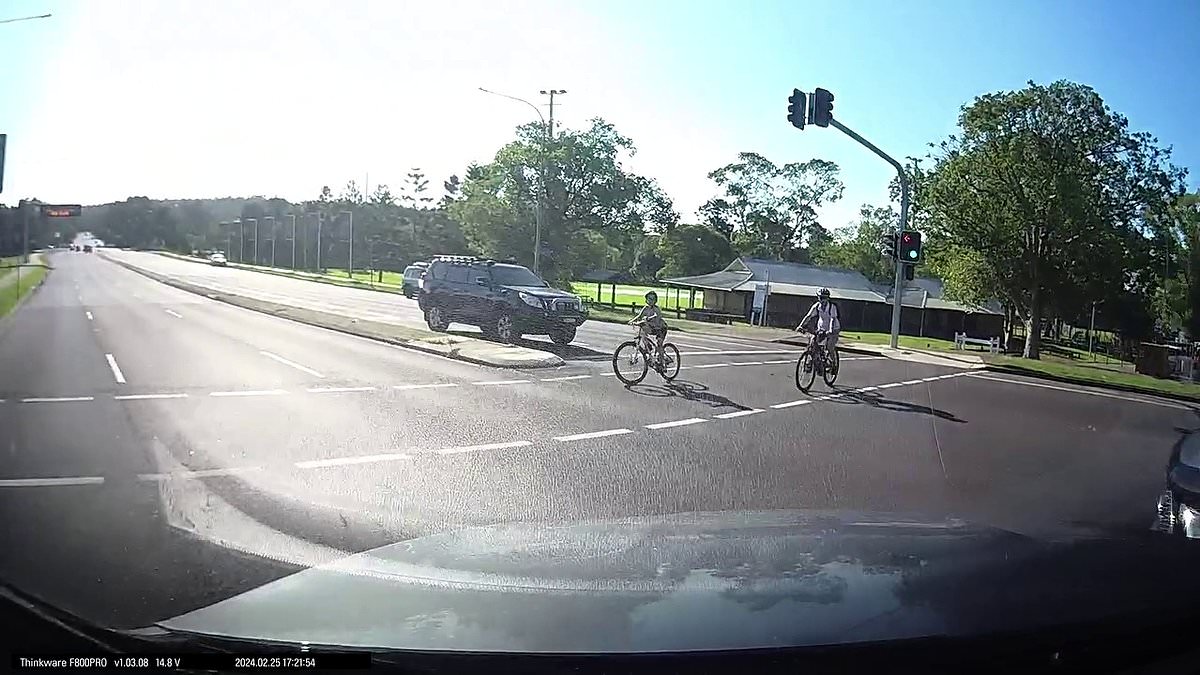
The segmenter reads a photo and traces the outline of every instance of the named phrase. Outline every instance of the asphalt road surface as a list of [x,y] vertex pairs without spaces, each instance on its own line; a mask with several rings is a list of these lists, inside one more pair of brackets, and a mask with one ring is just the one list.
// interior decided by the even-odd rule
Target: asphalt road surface
[[[102,625],[137,627],[223,599],[301,569],[402,539],[471,524],[518,521],[549,522],[700,510],[832,508],[953,517],[1037,534],[1076,524],[1125,530],[1148,528],[1170,448],[1183,431],[1200,426],[1192,407],[1171,401],[917,363],[845,354],[838,386],[800,393],[793,384],[794,349],[748,339],[678,335],[685,368],[671,386],[651,373],[642,385],[625,389],[602,359],[576,359],[557,369],[516,371],[480,367],[267,316],[165,286],[96,256],[61,252],[49,257],[55,269],[31,300],[0,325],[0,579]],[[375,293],[163,259],[162,272],[208,276],[242,293],[267,293],[340,310],[420,319],[413,302]],[[578,339],[601,353],[626,337],[624,327],[589,323]]]

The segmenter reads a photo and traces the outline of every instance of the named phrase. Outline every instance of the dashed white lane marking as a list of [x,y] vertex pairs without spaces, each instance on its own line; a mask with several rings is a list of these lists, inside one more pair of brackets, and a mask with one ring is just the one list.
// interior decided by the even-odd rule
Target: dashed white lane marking
[[89,321],[93,321],[94,320],[94,316],[93,315],[90,311],[86,311],[85,313],[86,317]]
[[412,460],[413,456],[407,453],[385,453],[383,454],[333,458],[329,459],[304,461],[293,463],[298,469],[309,469],[358,464],[394,461]]
[[746,361],[744,362],[736,362],[731,365],[740,366],[763,365],[766,363],[762,361]]
[[880,387],[874,386],[869,386],[865,387],[861,387],[853,391],[860,392],[868,392],[877,390]]
[[318,387],[305,389],[309,393],[337,393],[366,392],[375,391],[378,389],[373,386],[348,386],[346,387]]
[[114,396],[114,400],[145,400],[174,399],[187,398],[189,394],[183,393],[154,393],[150,394],[142,394],[120,395]]
[[719,419],[730,419],[752,415],[766,412],[762,409],[749,409],[745,410],[742,410],[726,413],[714,415],[714,418]]
[[682,366],[685,368],[697,369],[701,369],[723,367],[731,365],[727,363],[717,363],[715,364],[703,364],[688,366]]
[[117,383],[121,384],[125,384],[126,380],[116,361],[114,356],[111,354],[105,354],[105,357]]
[[260,350],[260,354],[278,362],[296,369],[318,378],[324,378],[324,375],[317,371],[308,367],[268,351]]
[[805,405],[812,403],[815,399],[803,399],[772,405],[771,409],[781,409]]
[[264,469],[260,466],[246,466],[242,467],[232,467],[215,469],[195,470],[161,473],[146,473],[138,474],[137,479],[145,481],[168,480],[181,478],[185,479],[228,476],[256,472]]
[[690,418],[686,419],[645,425],[644,425],[646,429],[657,430],[684,426],[707,422],[707,420],[702,418]]
[[35,487],[58,486],[91,485],[102,484],[105,478],[97,476],[92,477],[72,477],[48,478],[4,479],[0,479],[0,487]]
[[880,385],[876,388],[881,390],[886,389],[903,386],[903,383],[898,382],[892,383]]
[[482,381],[472,382],[473,385],[481,386],[500,385],[527,384],[533,381],[526,379],[515,379],[513,380],[502,380]]
[[248,390],[218,391],[210,392],[208,396],[215,397],[241,397],[266,396],[287,395],[286,391],[278,389],[272,390]]
[[546,382],[557,382],[579,380],[591,378],[591,375],[571,375],[573,376],[568,376],[548,378],[541,378],[541,381]]
[[764,361],[761,363],[768,364],[772,365],[777,364],[792,363],[794,361],[791,359],[783,359],[779,360]]
[[554,437],[553,440],[561,442],[566,442],[584,440],[614,436],[634,433],[631,429],[622,428],[620,429],[611,429],[602,431],[592,432],[563,436]]
[[181,319],[184,317],[178,313],[171,309],[165,309],[165,312],[169,315],[175,318]]
[[33,397],[20,399],[22,403],[46,403],[69,402],[93,401],[95,397],[89,396],[78,396],[76,397]]
[[431,383],[429,384],[415,384],[393,385],[391,389],[400,390],[424,389],[429,388],[438,388],[455,387],[460,386],[456,383]]
[[1141,403],[1179,409],[1192,409],[1192,407],[1181,403],[1176,403],[1133,396],[1125,396],[1109,393],[1029,381],[1016,380],[984,374],[968,373],[973,378],[1015,385],[1043,388],[1079,394],[1109,398],[1130,402]]
[[532,446],[532,441],[521,440],[521,441],[502,442],[469,446],[463,446],[437,449],[432,452],[439,454],[445,455],[452,454],[468,453],[478,451],[483,451],[505,449]]
[[921,379],[914,379],[912,380],[907,380],[902,382],[901,384],[906,385],[913,385],[921,383],[925,381]]

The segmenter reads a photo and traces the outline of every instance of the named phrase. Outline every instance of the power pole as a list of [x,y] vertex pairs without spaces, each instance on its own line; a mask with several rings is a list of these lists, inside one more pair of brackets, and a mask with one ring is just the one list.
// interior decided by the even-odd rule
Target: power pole
[[566,90],[561,90],[552,89],[548,90],[541,90],[540,94],[549,96],[549,117],[547,134],[548,138],[552,139],[554,135],[553,127],[554,125],[554,114],[555,96],[567,93]]

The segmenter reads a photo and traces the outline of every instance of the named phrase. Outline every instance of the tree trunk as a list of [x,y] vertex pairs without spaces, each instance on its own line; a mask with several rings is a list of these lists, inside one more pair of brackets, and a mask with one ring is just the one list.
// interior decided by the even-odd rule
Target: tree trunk
[[1040,359],[1041,319],[1041,290],[1035,281],[1031,294],[1029,312],[1025,322],[1026,341],[1024,346],[1023,357],[1030,359]]
[[1014,329],[1014,313],[1011,306],[1006,304],[1004,308],[1004,316],[1003,339],[1004,348],[1007,350],[1012,342]]

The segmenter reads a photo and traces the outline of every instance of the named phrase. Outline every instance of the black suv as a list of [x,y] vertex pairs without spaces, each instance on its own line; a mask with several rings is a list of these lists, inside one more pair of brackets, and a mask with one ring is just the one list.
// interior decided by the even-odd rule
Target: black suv
[[452,321],[480,327],[485,335],[511,343],[524,334],[544,334],[557,344],[566,345],[574,339],[577,327],[588,318],[581,301],[577,296],[551,288],[533,272],[520,265],[464,256],[439,256],[432,259],[422,275],[418,303],[430,328],[436,331],[445,331]]

